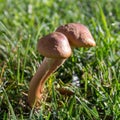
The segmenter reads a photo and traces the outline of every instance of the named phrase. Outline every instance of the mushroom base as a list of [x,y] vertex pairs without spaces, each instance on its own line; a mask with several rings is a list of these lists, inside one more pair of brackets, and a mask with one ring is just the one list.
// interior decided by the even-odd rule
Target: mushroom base
[[32,107],[37,105],[37,102],[41,100],[42,99],[42,95],[44,87],[44,84],[49,76],[56,70],[64,63],[66,59],[59,59],[61,58],[57,59],[49,58],[45,57],[42,63],[36,72],[33,78],[31,79],[29,92],[28,95],[28,101],[30,106]]

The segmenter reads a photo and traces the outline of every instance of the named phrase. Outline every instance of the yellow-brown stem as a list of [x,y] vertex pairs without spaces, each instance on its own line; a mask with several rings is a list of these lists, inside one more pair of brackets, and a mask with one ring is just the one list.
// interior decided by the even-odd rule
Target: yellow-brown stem
[[31,107],[35,104],[41,99],[42,93],[44,87],[44,83],[45,83],[47,79],[51,74],[52,73],[60,67],[60,65],[62,65],[66,59],[58,59],[60,58],[56,59],[52,58],[47,58],[45,57],[42,63],[31,80],[30,85],[30,87],[28,95],[28,101]]

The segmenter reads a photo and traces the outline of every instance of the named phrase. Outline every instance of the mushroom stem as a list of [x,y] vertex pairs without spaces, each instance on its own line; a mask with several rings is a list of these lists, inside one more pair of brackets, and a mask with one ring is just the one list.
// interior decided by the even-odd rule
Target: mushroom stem
[[28,101],[31,107],[35,105],[41,98],[44,87],[44,83],[45,83],[47,79],[51,74],[52,73],[56,70],[64,63],[66,59],[57,59],[49,58],[45,57],[42,63],[36,72],[30,83],[30,89],[28,95]]

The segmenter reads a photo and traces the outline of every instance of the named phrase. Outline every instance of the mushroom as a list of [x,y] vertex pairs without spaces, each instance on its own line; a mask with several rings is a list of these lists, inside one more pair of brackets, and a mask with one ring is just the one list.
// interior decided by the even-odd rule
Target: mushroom
[[40,39],[38,42],[37,48],[41,55],[45,56],[45,57],[42,63],[36,72],[32,79],[30,83],[30,86],[28,96],[28,101],[30,106],[32,107],[37,105],[41,99],[42,97],[42,93],[44,88],[44,84],[49,76],[62,65],[65,61],[72,53],[71,47],[70,46],[68,40],[65,35],[59,32],[54,32]]
[[68,23],[70,24],[63,25],[57,28],[56,31],[59,32],[63,33],[68,39],[70,44],[72,48],[79,47],[89,47],[96,46],[96,44],[89,30],[85,25],[78,23]]
[[[68,23],[70,24],[66,24],[61,26],[56,29],[57,32],[61,32],[62,33],[67,37],[69,42],[72,49],[74,48],[83,47],[91,47],[96,46],[96,44],[89,30],[85,25],[78,23]],[[61,94],[66,95],[72,95],[73,93],[73,92],[65,88],[59,88],[57,89]]]
[[[77,23],[68,23],[70,24],[63,25],[57,28],[56,31],[42,38],[38,41],[38,50],[41,54],[41,55],[45,56],[45,57],[42,63],[33,77],[30,83],[30,89],[28,95],[28,101],[31,107],[35,105],[36,105],[37,101],[39,103],[40,99],[41,100],[44,87],[44,84],[49,76],[62,65],[65,61],[72,53],[72,52],[71,48],[80,47],[91,47],[96,45],[96,44],[90,32],[87,27],[81,24]],[[65,89],[64,91],[66,91]]]

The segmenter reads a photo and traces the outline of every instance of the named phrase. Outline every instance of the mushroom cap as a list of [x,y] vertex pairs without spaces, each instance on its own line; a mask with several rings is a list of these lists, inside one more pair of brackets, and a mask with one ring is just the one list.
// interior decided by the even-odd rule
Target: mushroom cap
[[77,23],[68,23],[70,24],[63,25],[59,27],[58,27],[56,31],[59,32],[63,33],[68,39],[70,43],[71,46],[76,47],[89,47],[96,46],[96,44],[90,32],[87,27],[81,24]]
[[44,56],[50,58],[66,58],[70,57],[70,56],[72,53],[72,51],[69,43],[68,40],[65,35],[59,32],[54,32],[50,34],[41,38],[42,39],[39,39],[37,47],[39,52]]

